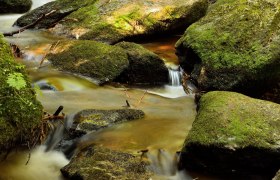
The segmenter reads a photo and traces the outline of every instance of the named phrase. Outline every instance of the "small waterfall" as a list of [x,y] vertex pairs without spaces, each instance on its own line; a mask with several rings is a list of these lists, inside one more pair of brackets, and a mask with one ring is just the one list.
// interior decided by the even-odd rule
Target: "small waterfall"
[[148,153],[147,156],[151,163],[149,167],[150,170],[156,174],[157,175],[151,179],[156,180],[192,180],[193,178],[189,175],[184,170],[180,171],[177,169],[178,158],[178,154],[172,155],[168,152],[162,149],[159,149],[157,153],[157,154]]
[[172,86],[179,86],[181,85],[181,81],[182,77],[181,79],[182,74],[181,73],[180,68],[176,69],[170,69],[169,67],[169,84]]

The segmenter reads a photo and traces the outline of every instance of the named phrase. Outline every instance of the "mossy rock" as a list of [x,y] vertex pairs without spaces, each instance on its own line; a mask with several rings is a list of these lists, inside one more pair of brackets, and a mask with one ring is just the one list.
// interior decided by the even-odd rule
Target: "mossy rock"
[[[115,43],[125,39],[134,38],[145,35],[157,35],[161,33],[175,32],[173,30],[184,29],[192,23],[196,21],[204,15],[208,6],[208,0],[176,0],[178,1],[162,0],[155,1],[149,0],[103,0],[91,1],[77,0],[76,3],[78,5],[76,10],[59,22],[52,30],[54,33],[64,35],[68,37],[101,41],[109,43]],[[68,9],[69,5],[65,2],[70,0],[57,0],[57,1],[35,10],[23,17],[19,19],[17,24],[23,26],[29,23],[22,23],[27,18],[36,19],[42,10],[47,13],[46,9],[53,9],[52,6],[57,6],[65,10],[64,5]],[[52,27],[55,23],[47,23],[43,20],[42,22],[37,24],[36,27]]]
[[[57,0],[48,3],[29,12],[20,17],[15,23],[15,25],[20,26],[25,26],[30,24],[35,21],[43,15],[45,14],[52,13],[46,17],[42,18],[44,19],[38,23],[33,27],[38,28],[49,28],[54,26],[57,22],[61,20],[68,15],[82,7],[84,7],[95,2],[97,0],[85,0],[81,1],[65,0]],[[72,21],[73,19],[72,20],[66,19],[64,20],[67,21]]]
[[140,119],[144,117],[144,112],[140,110],[132,109],[127,109],[107,110],[101,110],[89,109],[87,110],[83,110],[77,113],[74,118],[74,129],[85,133],[93,131],[96,131],[113,125],[119,123],[137,119]]
[[201,90],[209,91],[210,90],[228,90],[242,92],[246,94],[257,95],[265,89],[278,83],[280,79],[280,12],[279,14],[280,1],[276,0],[256,0],[252,1],[244,0],[219,0],[211,6],[206,16],[190,26],[186,31],[183,37],[177,42],[176,46],[180,61],[181,66],[191,74],[191,78],[195,80]]
[[30,10],[30,9],[32,5],[32,0],[1,0],[0,3],[0,14],[9,13],[24,13]]
[[150,51],[146,49],[142,46],[138,44],[134,43],[126,42],[122,42],[115,45],[116,46],[123,48],[127,53],[129,62],[129,67],[115,80],[117,81],[135,85],[139,84],[154,85],[164,84],[168,83],[168,70],[164,63],[164,61],[157,55]]
[[180,162],[182,166],[192,169],[207,171],[218,173],[238,173],[261,174],[272,179],[273,176],[280,167],[280,105],[272,102],[254,99],[244,95],[233,92],[218,91],[214,91],[203,95],[199,102],[199,109],[195,120],[185,142]]
[[[0,153],[10,149],[11,148],[25,144],[29,142],[30,146],[33,142],[32,139],[34,139],[32,132],[33,129],[38,127],[41,123],[42,117],[42,107],[40,103],[36,100],[35,92],[32,88],[26,72],[24,66],[19,64],[14,61],[11,51],[10,46],[3,40],[3,36],[0,34],[0,85],[1,83],[0,92]],[[13,74],[20,75],[21,82],[27,83],[23,85],[17,89],[13,86],[9,85],[7,81]]]
[[112,46],[98,42],[86,40],[80,40],[74,41],[60,41],[54,46],[55,48],[47,55],[47,59],[51,61],[54,67],[58,68],[60,70],[78,74],[90,77],[97,81],[97,83],[102,84],[106,82],[114,80],[118,76],[127,68],[129,64],[126,52],[122,48],[118,47]]
[[72,159],[69,164],[62,168],[61,171],[64,177],[71,179],[76,179],[89,180],[93,179],[104,180],[114,179],[129,180],[135,179],[140,180],[148,180],[153,174],[149,171],[148,171],[146,167],[148,163],[144,161],[141,161],[141,158],[128,153],[116,151],[117,150],[112,150],[102,147],[94,146],[90,146],[83,149],[74,157]]

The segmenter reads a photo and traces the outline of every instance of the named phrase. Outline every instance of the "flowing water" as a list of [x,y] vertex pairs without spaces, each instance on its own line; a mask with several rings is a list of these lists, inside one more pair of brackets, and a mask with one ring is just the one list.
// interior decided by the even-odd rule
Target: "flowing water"
[[[165,40],[161,40],[149,43],[142,43],[145,47],[160,55],[165,61],[170,70],[171,83],[161,87],[147,88],[114,87],[109,85],[103,86],[99,86],[95,85],[94,80],[57,71],[51,67],[47,60],[44,61],[43,68],[39,68],[41,61],[50,48],[50,44],[60,39],[60,38],[50,35],[47,31],[36,31],[28,30],[20,34],[7,38],[9,42],[19,45],[24,53],[24,59],[19,59],[19,62],[24,63],[27,67],[32,81],[43,89],[38,98],[43,105],[45,110],[52,113],[56,110],[58,106],[64,105],[64,113],[71,117],[77,112],[84,109],[112,109],[123,108],[127,99],[133,108],[142,109],[145,113],[145,118],[116,125],[87,135],[82,139],[83,143],[92,143],[110,148],[134,153],[140,150],[149,149],[149,152],[158,152],[159,155],[148,155],[152,162],[150,168],[160,175],[152,179],[172,179],[177,180],[190,179],[184,172],[177,172],[173,161],[167,153],[174,154],[179,151],[195,117],[195,107],[193,95],[186,95],[180,83],[180,73],[174,47],[177,37]],[[55,138],[61,135],[58,133],[50,140],[44,146],[40,146],[32,150],[30,161],[25,165],[28,160],[28,152],[15,152],[9,155],[7,161],[0,162],[0,179],[42,179],[60,179],[59,169],[69,162],[62,154],[51,149],[57,141]],[[0,31],[4,32],[12,30],[11,26],[19,15],[1,15],[0,20],[1,26]],[[33,7],[37,6],[50,1],[34,0]],[[51,151],[45,151],[46,148]]]

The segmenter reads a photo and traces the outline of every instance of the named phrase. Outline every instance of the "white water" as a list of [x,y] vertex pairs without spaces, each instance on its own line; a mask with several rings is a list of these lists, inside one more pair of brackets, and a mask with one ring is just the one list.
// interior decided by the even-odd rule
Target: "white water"
[[156,174],[155,176],[150,179],[155,180],[192,180],[193,178],[189,175],[184,170],[180,171],[177,169],[178,156],[177,154],[173,155],[166,151],[162,149],[159,149],[157,153],[147,153],[147,156],[151,163],[149,167],[150,170]]
[[181,86],[181,73],[179,69],[178,70],[174,69],[169,69],[169,84],[172,86]]
[[27,165],[26,164],[28,157],[28,152],[15,152],[9,155],[7,159],[0,163],[0,167],[1,171],[0,175],[0,179],[7,180],[38,180],[36,179],[45,180],[58,180],[62,179],[60,173],[60,168],[64,166],[70,162],[64,157],[62,152],[53,151],[45,152],[45,146],[40,146],[32,150],[30,159]]

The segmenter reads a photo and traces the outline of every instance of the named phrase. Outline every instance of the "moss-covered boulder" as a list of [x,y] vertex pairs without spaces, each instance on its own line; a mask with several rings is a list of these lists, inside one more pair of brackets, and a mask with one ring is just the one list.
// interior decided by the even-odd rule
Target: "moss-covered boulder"
[[32,0],[1,0],[0,3],[0,14],[9,13],[24,13],[30,10],[30,9],[32,5]]
[[58,68],[60,70],[78,74],[90,77],[97,81],[97,83],[102,84],[106,82],[114,80],[118,76],[127,68],[129,64],[126,52],[122,48],[105,44],[99,42],[84,40],[77,41],[61,41],[55,44],[55,45],[51,52],[47,55],[47,59],[51,61],[54,67]]
[[183,37],[177,42],[176,46],[180,61],[182,67],[190,73],[192,78],[196,81],[201,90],[229,90],[252,94],[260,92],[264,89],[279,82],[280,76],[280,12],[279,14],[280,1],[276,0],[256,0],[252,1],[246,0],[219,0],[211,6],[206,16],[190,26],[186,31]]
[[36,28],[46,28],[53,27],[57,22],[61,20],[68,15],[82,7],[95,3],[96,0],[85,0],[81,1],[65,0],[57,0],[48,3],[29,12],[20,17],[15,23],[15,25],[20,26],[25,26],[30,24],[35,21],[43,15],[49,14],[48,16],[44,17],[43,21],[41,21],[34,26]]
[[111,150],[103,147],[94,146],[90,146],[85,148],[74,157],[72,159],[70,163],[61,169],[62,174],[67,178],[71,179],[92,180],[92,179],[105,180],[113,179],[130,180],[134,179],[141,180],[149,180],[153,173],[149,172],[146,167],[148,163],[141,160],[140,156],[137,157],[128,153],[120,152],[115,150]]
[[[173,32],[175,30],[181,29],[185,28],[203,16],[207,10],[208,4],[208,0],[178,0],[174,1],[168,0],[103,0],[91,1],[77,0],[75,2],[80,8],[66,17],[55,26],[52,30],[56,33],[71,37],[83,39],[91,39],[111,43],[115,43],[123,39],[134,38],[143,35],[153,35],[161,33]],[[34,11],[21,18],[17,22],[17,24],[23,26],[27,24],[25,19],[32,19],[34,20],[39,17],[38,12],[44,9],[51,9],[50,5],[64,6],[69,7],[65,1],[66,0],[57,0],[56,2]],[[51,27],[55,24],[42,21],[43,27]],[[36,27],[42,27],[41,22]]]
[[25,144],[29,142],[30,145],[34,144],[34,139],[37,139],[32,136],[32,130],[37,127],[41,124],[42,114],[42,106],[36,99],[35,93],[31,86],[30,82],[23,66],[15,62],[12,55],[10,47],[7,43],[4,42],[2,34],[0,36],[0,102],[0,153],[10,149],[11,148]]
[[164,84],[168,83],[168,70],[164,63],[164,61],[157,55],[150,51],[146,49],[142,46],[134,43],[126,42],[122,42],[115,45],[116,46],[123,48],[127,53],[129,62],[129,67],[118,77],[116,81],[123,82],[130,84],[148,84],[153,85],[160,84]]
[[187,167],[191,169],[207,171],[218,173],[241,173],[262,174],[267,177],[272,178],[280,167],[280,105],[275,103],[251,98],[247,96],[233,92],[214,91],[203,95],[199,102],[199,109],[195,120],[185,142],[180,162],[183,167]]
[[74,118],[73,128],[77,131],[85,133],[92,131],[96,131],[100,129],[105,128],[112,125],[123,122],[138,119],[140,119],[144,117],[144,112],[140,110],[132,109],[127,109],[107,110],[101,110],[90,109],[86,110],[83,110],[77,113]]

